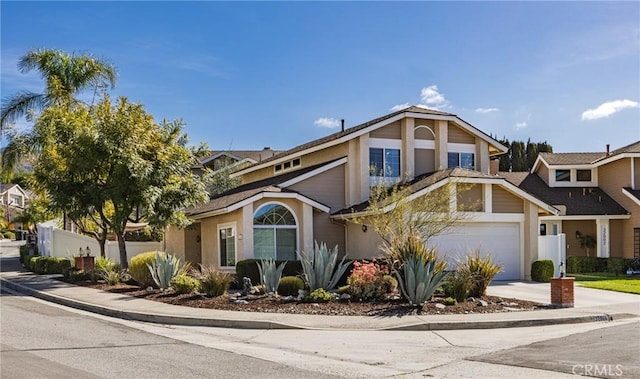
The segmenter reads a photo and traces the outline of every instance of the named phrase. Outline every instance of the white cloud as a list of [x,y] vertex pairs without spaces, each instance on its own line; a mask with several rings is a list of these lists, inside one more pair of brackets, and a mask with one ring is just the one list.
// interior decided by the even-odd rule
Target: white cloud
[[486,114],[486,113],[497,112],[501,110],[498,108],[477,108],[474,112]]
[[432,85],[422,89],[421,93],[421,97],[423,104],[427,106],[435,109],[439,109],[448,106],[449,102],[445,99],[444,95],[439,92],[437,85]]
[[622,100],[617,100],[604,103],[593,109],[589,109],[583,112],[581,119],[584,120],[593,120],[601,118],[607,117],[624,109],[629,108],[635,108],[640,106],[638,102],[633,101],[631,100],[626,99]]
[[404,104],[399,104],[394,106],[389,109],[392,111],[397,111],[410,107],[410,104],[408,103],[402,103]]
[[340,120],[334,119],[335,118],[330,118],[322,117],[314,121],[314,125],[318,127],[329,128],[335,128],[339,126],[340,126]]
[[522,121],[524,122],[519,122],[514,125],[514,129],[519,130],[523,129],[528,127],[528,126],[527,122],[526,122]]

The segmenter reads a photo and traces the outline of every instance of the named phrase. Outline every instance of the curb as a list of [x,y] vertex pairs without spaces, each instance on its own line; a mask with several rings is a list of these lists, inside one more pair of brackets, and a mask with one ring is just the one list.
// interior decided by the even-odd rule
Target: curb
[[[294,325],[272,321],[211,318],[201,318],[147,313],[122,310],[88,303],[68,298],[50,294],[19,284],[7,279],[0,278],[1,287],[8,288],[19,293],[26,294],[47,301],[89,312],[132,321],[137,321],[171,325],[216,327],[246,329],[286,329],[309,330],[324,330],[326,329]],[[362,330],[395,331],[428,331],[507,328],[528,327],[595,322],[606,322],[623,319],[637,317],[636,315],[623,313],[617,314],[603,314],[598,314],[539,319],[508,320],[490,321],[442,321],[422,322],[410,325],[394,326],[375,329],[362,329]]]

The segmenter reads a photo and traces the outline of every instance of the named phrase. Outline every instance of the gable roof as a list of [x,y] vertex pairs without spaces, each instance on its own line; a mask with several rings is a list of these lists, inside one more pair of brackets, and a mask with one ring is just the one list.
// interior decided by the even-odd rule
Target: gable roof
[[[552,214],[558,213],[557,209],[552,206],[522,190],[515,185],[501,177],[482,173],[477,171],[460,168],[451,168],[430,173],[419,176],[407,184],[409,197],[414,198],[422,195],[444,184],[448,181],[475,183],[492,183],[502,185],[508,190],[523,198],[534,203],[539,207]],[[343,216],[355,214],[366,211],[370,204],[368,200],[351,207],[343,209],[332,214],[332,216]]]
[[531,172],[535,172],[540,162],[544,162],[548,166],[562,166],[593,165],[598,166],[622,158],[629,156],[640,156],[640,140],[630,144],[609,152],[583,152],[561,153],[539,153],[538,157],[532,168]]
[[281,185],[292,181],[297,178],[320,170],[325,167],[333,167],[334,163],[344,160],[346,158],[341,158],[328,162],[311,166],[272,177],[242,185],[217,195],[212,196],[208,203],[195,207],[189,208],[184,211],[186,215],[192,217],[226,209],[261,194],[270,193],[281,193],[296,194],[307,199],[311,203],[316,203],[316,207],[328,212],[328,207],[295,191],[280,187]]
[[347,129],[295,147],[237,172],[231,176],[238,176],[265,167],[269,164],[282,160],[286,160],[289,156],[297,154],[301,155],[342,143],[383,126],[387,124],[380,124],[386,121],[391,122],[407,117],[421,118],[421,116],[430,116],[434,119],[453,121],[460,125],[463,128],[484,139],[491,145],[495,147],[499,152],[491,155],[501,154],[509,150],[492,137],[471,125],[454,114],[425,108],[418,106],[410,106],[406,108],[380,117],[356,126]]
[[623,194],[624,194],[634,201],[634,202],[640,206],[640,190],[636,189],[635,190],[629,187],[624,187],[622,190]]
[[549,187],[538,175],[525,172],[521,173],[500,172],[497,174],[527,192],[547,203],[556,206],[562,206],[566,207],[566,215],[570,216],[587,215],[627,215],[629,212],[598,187],[587,187],[583,188],[569,187]]

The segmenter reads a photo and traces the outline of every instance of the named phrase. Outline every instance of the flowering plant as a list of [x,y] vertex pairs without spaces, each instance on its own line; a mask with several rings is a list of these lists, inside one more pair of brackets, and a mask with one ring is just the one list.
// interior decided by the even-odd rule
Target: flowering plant
[[382,298],[386,293],[389,287],[385,285],[384,277],[387,270],[375,262],[370,262],[366,261],[360,262],[355,261],[353,269],[347,280],[347,284],[349,285],[349,294],[354,297],[362,300],[366,300]]

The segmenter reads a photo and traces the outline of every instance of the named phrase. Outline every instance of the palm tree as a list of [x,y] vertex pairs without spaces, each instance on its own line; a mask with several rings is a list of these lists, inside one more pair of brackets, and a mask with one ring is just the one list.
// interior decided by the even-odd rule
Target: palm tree
[[[106,61],[85,53],[76,55],[59,50],[49,49],[41,49],[28,52],[19,60],[18,67],[22,74],[34,70],[39,71],[45,83],[44,93],[36,93],[24,90],[11,97],[3,99],[0,115],[0,133],[4,133],[12,123],[24,116],[31,116],[33,113],[55,105],[66,105],[71,106],[79,101],[73,98],[83,90],[90,89],[96,91],[114,86],[116,81],[116,72],[115,67]],[[2,169],[4,173],[12,172],[19,160],[27,154],[38,149],[28,132],[10,136],[10,141],[2,156]]]
[[32,110],[41,110],[52,105],[58,105],[75,101],[73,97],[83,90],[91,88],[96,89],[115,85],[116,77],[116,71],[113,65],[105,61],[85,53],[78,55],[74,53],[70,54],[60,50],[46,49],[40,49],[27,52],[19,61],[18,66],[20,72],[25,73],[35,70],[39,71],[46,84],[44,93],[34,93],[26,90],[3,100],[0,119],[1,127],[3,131],[13,122],[26,115]]

